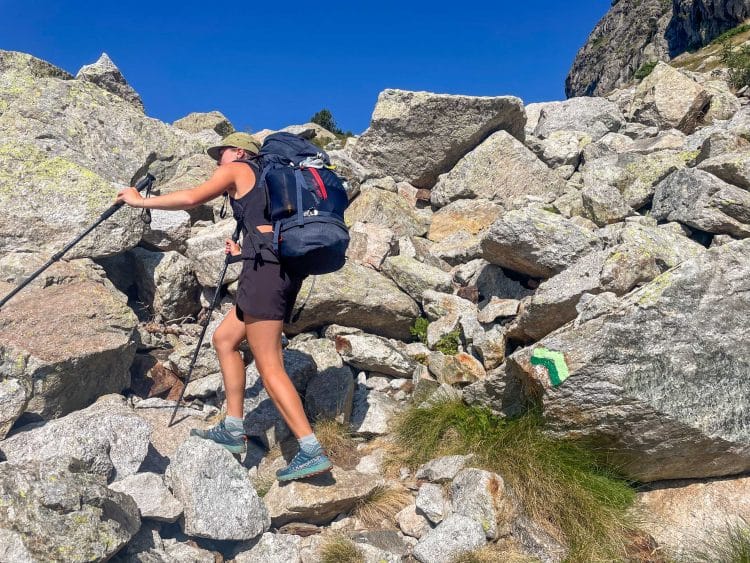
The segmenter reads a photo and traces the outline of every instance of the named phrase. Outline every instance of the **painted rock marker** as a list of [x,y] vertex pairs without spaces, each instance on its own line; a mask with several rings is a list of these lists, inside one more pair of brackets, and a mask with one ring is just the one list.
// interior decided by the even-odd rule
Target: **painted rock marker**
[[533,350],[530,360],[531,364],[543,366],[547,369],[552,386],[557,387],[568,378],[569,374],[568,368],[562,353],[549,350],[543,347],[539,347]]

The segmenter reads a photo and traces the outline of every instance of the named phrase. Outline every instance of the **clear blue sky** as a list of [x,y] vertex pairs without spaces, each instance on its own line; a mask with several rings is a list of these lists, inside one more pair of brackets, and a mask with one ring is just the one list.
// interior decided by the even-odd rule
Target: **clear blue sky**
[[564,99],[564,80],[576,53],[610,5],[610,0],[511,2],[438,2],[381,0],[377,2],[195,2],[191,1],[75,2],[49,2],[0,0],[0,49],[28,52],[75,74],[81,65],[93,62],[106,51],[142,97],[148,115],[170,122],[194,111],[221,110],[239,130],[277,129],[287,125],[306,122],[318,109],[329,108],[341,129],[361,133],[367,126],[378,95],[385,87],[471,95],[517,95],[527,102]]

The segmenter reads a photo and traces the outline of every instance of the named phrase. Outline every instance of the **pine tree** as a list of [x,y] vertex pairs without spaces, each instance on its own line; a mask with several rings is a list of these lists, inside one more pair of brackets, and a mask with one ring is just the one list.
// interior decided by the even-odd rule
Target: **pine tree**
[[324,108],[313,115],[310,119],[311,122],[317,124],[331,132],[335,134],[343,134],[338,128],[336,124],[335,120],[332,114],[328,109]]

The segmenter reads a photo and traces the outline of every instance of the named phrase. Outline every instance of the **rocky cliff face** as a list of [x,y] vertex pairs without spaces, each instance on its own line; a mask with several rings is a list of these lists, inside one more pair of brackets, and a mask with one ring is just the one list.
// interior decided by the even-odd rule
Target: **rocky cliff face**
[[568,97],[578,96],[603,95],[631,80],[638,69],[647,62],[659,60],[667,61],[679,54],[705,45],[721,33],[738,25],[750,16],[750,1],[742,0],[614,0],[612,7],[595,27],[584,46],[579,50],[566,80],[566,93]]

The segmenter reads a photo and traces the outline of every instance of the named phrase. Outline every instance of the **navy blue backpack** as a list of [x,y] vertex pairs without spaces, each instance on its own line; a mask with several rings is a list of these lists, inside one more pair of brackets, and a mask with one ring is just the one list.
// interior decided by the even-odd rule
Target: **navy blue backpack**
[[289,133],[281,132],[267,136],[255,161],[260,165],[261,174],[257,187],[265,189],[267,210],[273,225],[273,253],[288,272],[299,277],[335,272],[344,265],[349,239],[348,229],[344,222],[344,212],[349,203],[347,194],[341,179],[334,173],[328,155],[321,149],[299,136]]

